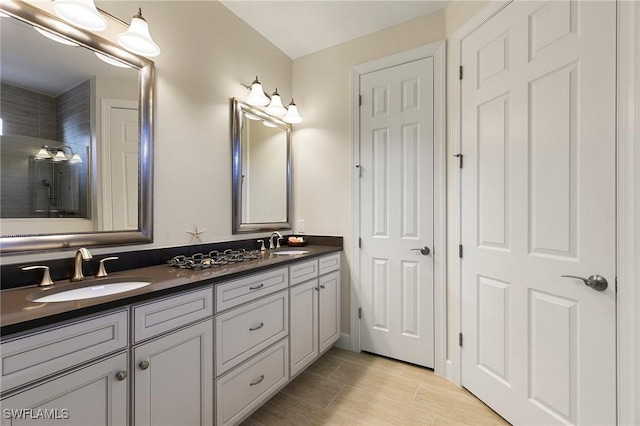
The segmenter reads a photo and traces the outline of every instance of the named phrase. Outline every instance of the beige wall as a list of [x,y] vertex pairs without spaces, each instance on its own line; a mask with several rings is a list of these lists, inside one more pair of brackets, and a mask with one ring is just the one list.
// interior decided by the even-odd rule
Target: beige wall
[[[267,92],[277,89],[287,104],[292,96],[292,60],[219,3],[214,1],[97,1],[98,6],[127,21],[141,5],[153,38],[163,51],[155,60],[156,68],[155,165],[154,213],[155,241],[152,245],[126,246],[117,250],[135,250],[189,244],[192,237],[185,231],[192,231],[196,222],[200,230],[208,230],[201,236],[204,243],[249,238],[255,235],[233,236],[231,232],[231,174],[230,97],[245,98],[248,92],[239,82],[250,83],[258,75]],[[42,258],[69,257],[71,252],[56,252],[43,255],[0,256],[1,264],[29,262]],[[123,31],[123,25],[110,21],[110,28],[105,37],[113,41],[115,34]],[[90,250],[95,254],[113,252],[113,248],[99,249]],[[34,2],[44,9],[50,9],[50,2]]]
[[[344,235],[345,247],[343,259],[349,267],[352,247],[351,234],[351,177],[353,161],[351,157],[351,100],[350,73],[353,66],[445,39],[487,2],[481,1],[455,1],[445,9],[396,26],[293,61],[293,88],[297,104],[305,120],[301,125],[294,126],[293,142],[294,186],[294,216],[296,220],[304,219],[306,234]],[[350,333],[350,271],[344,267],[342,278],[342,333]]]

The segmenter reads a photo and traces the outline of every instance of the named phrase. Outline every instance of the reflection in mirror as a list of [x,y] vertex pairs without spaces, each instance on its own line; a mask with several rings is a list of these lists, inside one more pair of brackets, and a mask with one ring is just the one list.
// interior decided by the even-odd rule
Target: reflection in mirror
[[[145,58],[138,57],[95,35],[69,26],[37,8],[16,0],[4,0],[0,8],[10,16],[0,18],[0,56],[2,72],[0,76],[0,221],[1,229],[0,248],[2,253],[84,246],[151,242],[151,120],[153,63]],[[63,40],[65,44],[53,40],[50,36]]]
[[233,130],[233,194],[234,198],[233,233],[264,231],[279,229],[291,229],[291,197],[290,160],[291,126],[286,123],[240,101],[233,98],[232,126]]

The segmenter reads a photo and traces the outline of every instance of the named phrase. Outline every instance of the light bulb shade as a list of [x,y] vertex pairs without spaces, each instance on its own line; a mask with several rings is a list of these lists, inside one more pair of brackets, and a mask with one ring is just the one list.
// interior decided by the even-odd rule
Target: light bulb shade
[[65,45],[74,46],[79,46],[78,44],[69,40],[65,38],[52,33],[46,30],[44,30],[38,27],[34,27],[35,30],[39,33],[45,37],[49,39]]
[[263,121],[263,125],[267,127],[273,128],[278,127],[276,124],[266,121]]
[[74,153],[70,159],[69,158],[69,163],[74,164],[78,163],[82,163],[83,162],[79,154]]
[[67,157],[66,156],[62,150],[58,150],[53,158],[53,161],[56,162],[67,161]]
[[41,147],[35,156],[35,159],[38,160],[51,159],[51,156],[45,147]]
[[267,113],[273,116],[282,116],[286,114],[287,110],[283,105],[281,98],[276,89],[276,90],[271,97],[271,100],[266,110]]
[[160,55],[160,49],[157,44],[153,41],[149,32],[148,25],[139,12],[139,14],[133,17],[130,27],[123,33],[118,34],[116,37],[117,42],[124,48],[136,54],[149,57],[155,57]]
[[246,103],[253,106],[265,106],[269,104],[270,100],[265,94],[261,84],[257,77],[251,85],[251,91],[245,100]]
[[283,117],[283,121],[288,122],[286,123],[294,124],[301,123],[303,120],[301,116],[299,115],[297,107],[292,100],[288,107],[286,115]]
[[131,68],[130,66],[124,63],[110,57],[98,52],[94,52],[97,57],[104,62],[110,65],[122,68]]
[[246,113],[245,111],[245,117],[250,120],[254,120],[255,121],[260,120],[262,119],[252,114]]
[[107,21],[98,11],[93,0],[53,0],[53,8],[56,14],[66,21],[73,25],[87,30],[96,31],[104,31],[107,27]]

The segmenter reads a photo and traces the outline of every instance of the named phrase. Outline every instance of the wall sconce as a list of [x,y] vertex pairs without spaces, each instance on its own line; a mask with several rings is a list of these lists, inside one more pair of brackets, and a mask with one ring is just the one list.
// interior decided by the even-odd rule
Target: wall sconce
[[[116,40],[120,46],[131,52],[142,56],[151,57],[159,56],[161,50],[156,43],[152,40],[146,20],[142,16],[141,8],[139,8],[138,13],[133,16],[130,24],[96,7],[93,0],[53,0],[53,9],[58,16],[67,22],[77,27],[92,31],[102,31],[106,29],[108,24],[103,15],[107,15],[116,20],[129,27],[126,31],[117,35]],[[53,39],[48,34],[42,34]],[[58,38],[53,40],[61,42]]]
[[142,16],[141,8],[139,8],[138,14],[134,15],[128,30],[123,33],[118,34],[116,37],[117,42],[124,48],[132,52],[143,56],[152,57],[156,57],[160,55],[160,49],[156,43],[152,40],[146,20]]
[[[35,156],[34,155],[35,160],[51,160],[54,162],[67,162],[70,164],[75,164],[83,162],[80,156],[73,151],[71,147],[67,145],[63,145],[56,147],[51,147],[47,145],[43,145],[39,150]],[[63,150],[68,149],[70,156],[67,156]]]
[[96,31],[102,31],[106,29],[108,24],[106,20],[98,11],[93,0],[53,0],[53,8],[56,14],[66,21],[73,25],[87,30]]
[[295,104],[292,99],[287,109],[285,108],[277,89],[274,92],[271,97],[267,96],[264,91],[256,75],[256,79],[249,85],[240,82],[242,86],[250,90],[250,94],[245,98],[245,102],[250,105],[260,107],[266,106],[265,112],[272,116],[281,117],[283,121],[292,124],[296,124],[302,122],[303,120],[299,113]]

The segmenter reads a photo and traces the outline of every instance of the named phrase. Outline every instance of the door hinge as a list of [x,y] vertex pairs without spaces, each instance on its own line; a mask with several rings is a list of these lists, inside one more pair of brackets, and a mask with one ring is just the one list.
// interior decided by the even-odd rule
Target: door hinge
[[462,347],[463,345],[463,334],[461,333],[459,333],[459,347]]
[[362,103],[362,95],[359,95],[359,104],[361,107]]
[[359,248],[362,248],[362,239],[360,238],[358,238],[358,244]]
[[463,66],[459,66],[459,80],[462,80],[463,78]]
[[463,246],[461,245],[459,245],[459,258],[463,258]]
[[362,310],[360,307],[358,310],[358,318],[361,319],[362,315]]
[[458,153],[460,154],[456,154],[453,156],[459,159],[459,168],[463,168],[463,154]]
[[361,165],[356,165],[355,167],[357,168],[358,172],[358,176],[361,177],[362,177],[362,169]]

